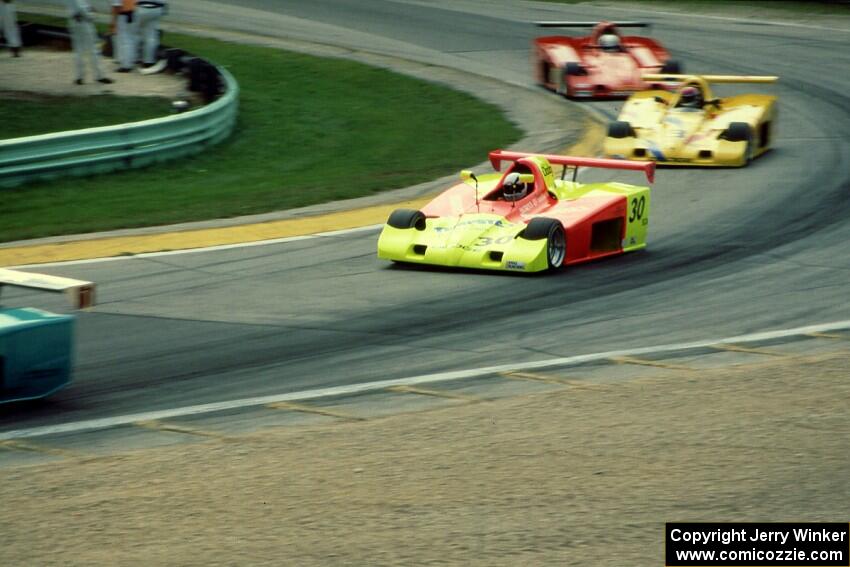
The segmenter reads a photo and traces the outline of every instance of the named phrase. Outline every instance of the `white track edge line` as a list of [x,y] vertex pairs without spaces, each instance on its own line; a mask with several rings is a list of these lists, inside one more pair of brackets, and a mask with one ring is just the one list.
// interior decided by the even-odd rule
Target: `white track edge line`
[[384,224],[377,224],[353,228],[302,235],[221,245],[156,252],[148,252],[128,255],[76,260],[18,265],[9,268],[18,269],[65,266],[138,259],[196,253],[210,252],[285,243],[324,237],[331,237],[379,229]]
[[102,418],[38,427],[0,432],[0,441],[67,433],[76,433],[132,424],[141,421],[157,420],[265,405],[273,403],[354,394],[397,386],[408,386],[436,382],[458,380],[509,371],[529,370],[555,366],[567,366],[602,360],[614,357],[692,350],[722,344],[754,342],[842,329],[850,329],[850,320],[800,327],[789,329],[753,333],[724,338],[611,351],[521,363],[484,367],[422,375],[398,379],[371,382],[233,400]]

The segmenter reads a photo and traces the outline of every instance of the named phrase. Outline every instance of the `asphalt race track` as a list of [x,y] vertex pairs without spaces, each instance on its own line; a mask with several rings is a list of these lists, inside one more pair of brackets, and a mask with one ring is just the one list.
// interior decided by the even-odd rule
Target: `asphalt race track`
[[[780,112],[775,149],[744,169],[660,169],[653,193],[649,248],[644,252],[564,270],[557,275],[533,277],[394,267],[375,258],[377,231],[370,230],[254,247],[56,267],[44,271],[99,282],[99,307],[79,318],[77,371],[74,384],[47,402],[0,408],[0,431],[106,416],[450,370],[724,336],[850,319],[850,118],[849,33],[836,30],[654,14],[554,4],[449,2],[233,0],[225,3],[183,2],[173,8],[172,20],[191,19],[200,5],[218,6],[223,14],[234,5],[252,8],[238,22],[206,9],[199,18],[234,29],[308,38],[317,30],[337,30],[324,41],[361,47],[370,40],[383,50],[406,44],[401,55],[425,58],[531,86],[529,44],[538,31],[525,22],[540,19],[646,19],[656,23],[652,31],[691,72],[722,74],[778,74],[781,82],[769,87],[733,87],[778,93]],[[590,104],[607,115],[615,115],[618,102]],[[271,30],[261,16],[266,10],[280,16]],[[639,183],[640,177],[627,173],[618,179]]]

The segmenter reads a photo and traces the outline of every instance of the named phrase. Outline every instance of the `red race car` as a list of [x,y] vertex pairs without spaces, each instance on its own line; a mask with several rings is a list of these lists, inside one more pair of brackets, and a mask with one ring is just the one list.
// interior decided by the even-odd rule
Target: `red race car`
[[620,35],[619,28],[649,26],[641,22],[613,22],[603,21],[596,24],[585,22],[536,22],[537,26],[557,28],[594,27],[592,33],[585,37],[550,36],[537,38],[534,42],[534,71],[538,82],[545,87],[571,98],[606,98],[627,96],[635,91],[650,89],[675,89],[676,85],[647,82],[641,77],[642,73],[663,73],[678,74],[682,72],[682,66],[670,58],[669,53],[655,40],[644,37]]
[[[507,172],[478,175],[468,170],[460,173],[464,183],[452,186],[419,210],[397,209],[391,214],[378,240],[378,257],[396,262],[506,271],[538,272],[638,250],[645,248],[650,210],[650,187],[613,182],[580,183],[576,180],[578,167],[586,167],[642,171],[650,183],[654,178],[654,162],[562,156],[495,150],[488,155],[496,173],[504,161],[510,164]],[[563,166],[560,180],[555,177],[552,165]],[[567,169],[572,169],[572,180],[566,178]]]

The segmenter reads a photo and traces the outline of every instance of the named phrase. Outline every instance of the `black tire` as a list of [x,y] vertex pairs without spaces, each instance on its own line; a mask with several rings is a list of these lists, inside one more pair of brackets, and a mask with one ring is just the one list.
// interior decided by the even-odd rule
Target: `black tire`
[[175,73],[181,71],[184,65],[183,59],[186,54],[182,49],[172,48],[164,50],[164,57],[167,62],[167,66],[169,70]]
[[569,97],[567,98],[574,96],[570,85],[570,76],[586,76],[587,72],[579,63],[573,62],[569,62],[564,66],[560,88],[558,92],[564,96]]
[[744,166],[748,165],[752,162],[754,154],[753,145],[754,147],[753,141],[748,141],[745,150],[745,157]]
[[387,224],[394,228],[403,229],[415,228],[417,230],[424,230],[426,226],[426,217],[421,211],[408,209],[397,209],[390,214]]
[[608,129],[608,137],[621,139],[620,138],[634,137],[635,133],[629,122],[621,121],[614,121],[609,124]]
[[550,72],[551,66],[549,62],[544,60],[540,60],[540,70],[541,76],[540,85],[546,85],[550,80]]
[[761,124],[759,131],[759,147],[764,148],[768,148],[772,140],[772,122],[768,121]]
[[567,62],[564,68],[564,75],[586,76],[587,72],[579,63],[575,62]]
[[752,138],[752,130],[748,123],[740,122],[732,122],[724,132],[721,137],[726,140],[733,142],[751,142]]
[[683,74],[683,67],[681,63],[677,61],[673,60],[668,60],[663,64],[661,68],[660,73],[665,74]]
[[547,256],[548,266],[550,270],[556,269],[562,266],[566,256],[566,238],[563,226],[559,221],[544,217],[536,217],[530,221],[528,225],[522,234],[522,238],[529,240],[547,240]]

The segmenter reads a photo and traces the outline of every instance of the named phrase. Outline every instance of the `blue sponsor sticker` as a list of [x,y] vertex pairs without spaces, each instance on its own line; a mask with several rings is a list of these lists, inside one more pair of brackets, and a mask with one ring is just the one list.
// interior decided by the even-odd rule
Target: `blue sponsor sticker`
[[663,153],[656,143],[650,140],[647,140],[648,149],[655,159],[664,161],[666,159]]

